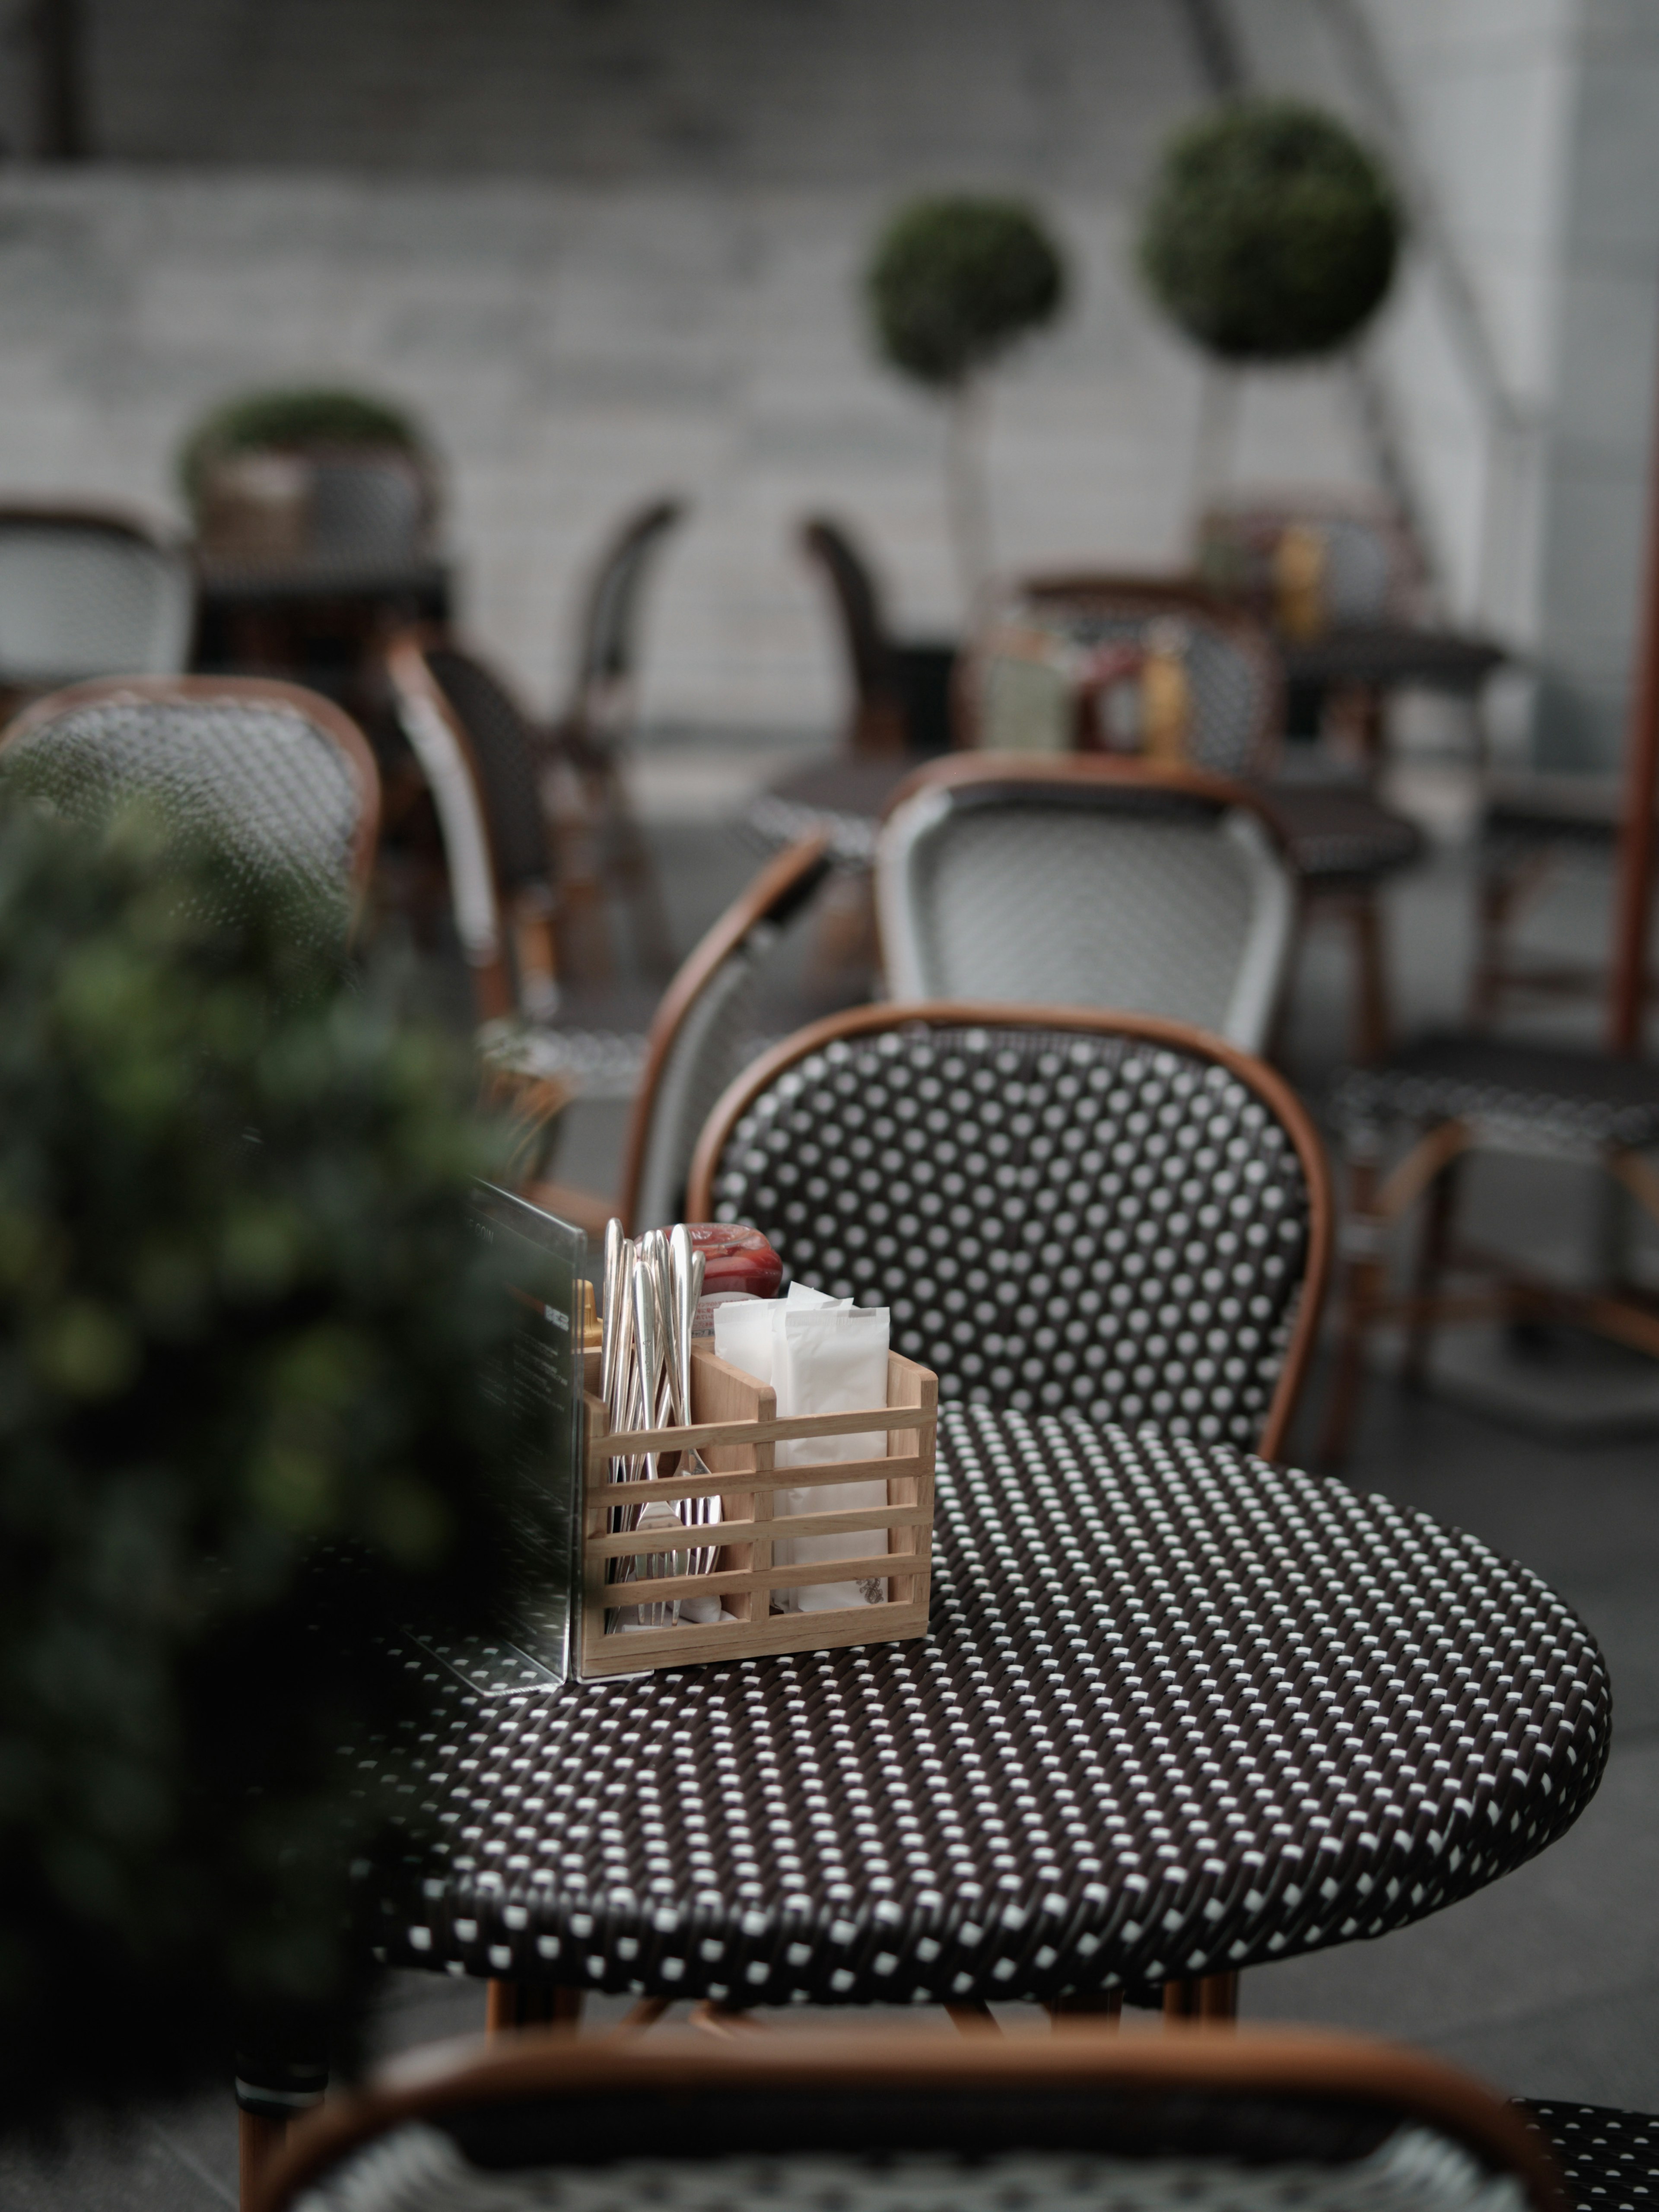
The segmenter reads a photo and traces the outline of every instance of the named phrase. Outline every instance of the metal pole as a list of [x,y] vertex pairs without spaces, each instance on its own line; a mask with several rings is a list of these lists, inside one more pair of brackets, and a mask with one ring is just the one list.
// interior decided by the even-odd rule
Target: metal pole
[[86,158],[89,151],[82,84],[83,43],[80,0],[34,0],[33,17],[36,78],[36,155],[45,161],[75,161]]
[[1649,526],[1638,639],[1637,671],[1626,745],[1617,881],[1609,1044],[1615,1054],[1637,1055],[1641,1048],[1648,976],[1648,940],[1655,855],[1656,777],[1659,773],[1659,411],[1657,408],[1653,446],[1649,459]]

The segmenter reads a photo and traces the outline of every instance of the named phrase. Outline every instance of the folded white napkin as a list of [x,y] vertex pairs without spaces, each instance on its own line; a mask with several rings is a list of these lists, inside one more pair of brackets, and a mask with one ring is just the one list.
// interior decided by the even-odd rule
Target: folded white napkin
[[[724,1305],[714,1314],[716,1354],[774,1388],[780,1418],[848,1411],[885,1404],[890,1327],[889,1310],[860,1308],[795,1283],[787,1300]],[[846,1510],[886,1504],[886,1485],[880,1481],[799,1487],[774,1493],[776,1515]],[[886,1455],[886,1431],[786,1441],[776,1445],[777,1467],[863,1460]],[[885,1601],[887,1582],[875,1577],[807,1586],[777,1593],[773,1602],[779,1609],[811,1611]],[[875,1531],[776,1541],[773,1556],[780,1566],[871,1555],[884,1540]]]

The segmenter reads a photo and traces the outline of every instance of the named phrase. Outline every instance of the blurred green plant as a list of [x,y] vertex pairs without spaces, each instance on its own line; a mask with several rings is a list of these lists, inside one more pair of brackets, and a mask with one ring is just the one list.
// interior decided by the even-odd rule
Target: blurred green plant
[[385,1847],[337,1754],[413,1723],[414,1709],[374,1646],[410,1617],[483,1620],[504,1571],[506,1418],[487,1381],[512,1325],[488,1248],[470,1225],[474,1176],[492,1164],[495,1139],[466,1105],[468,1076],[443,1042],[403,1020],[387,993],[348,981],[301,893],[273,877],[256,896],[211,854],[180,854],[135,815],[96,831],[54,819],[14,796],[0,810],[0,2123],[42,2124],[71,2100],[111,2101],[226,2075],[234,2034],[251,2023],[325,2014],[348,2039],[370,1992],[366,1950],[351,1929],[352,1874]]
[[953,533],[965,584],[971,592],[982,580],[991,563],[976,398],[981,374],[1018,340],[1054,320],[1066,303],[1066,274],[1063,254],[1036,213],[1021,201],[961,195],[920,198],[898,209],[878,236],[865,276],[866,298],[878,347],[899,372],[946,397],[951,405],[947,466]]
[[1340,120],[1292,99],[1236,100],[1175,134],[1165,147],[1147,204],[1139,247],[1140,267],[1150,290],[1174,322],[1205,352],[1225,363],[1317,358],[1350,343],[1386,299],[1395,274],[1405,228],[1396,195],[1382,166]]
[[319,447],[391,447],[417,454],[426,451],[425,441],[410,416],[388,402],[343,388],[297,387],[258,392],[238,396],[212,409],[187,434],[176,463],[180,486],[193,511],[199,507],[215,465],[235,453],[262,451],[300,451]]

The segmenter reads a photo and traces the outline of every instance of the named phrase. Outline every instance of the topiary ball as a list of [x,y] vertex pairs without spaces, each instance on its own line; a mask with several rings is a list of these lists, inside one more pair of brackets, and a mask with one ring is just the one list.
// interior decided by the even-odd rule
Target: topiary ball
[[301,451],[319,447],[391,447],[413,453],[423,452],[426,441],[406,413],[386,401],[346,389],[329,387],[298,387],[245,393],[217,405],[191,430],[180,449],[177,464],[179,483],[192,508],[198,507],[214,464],[234,453],[262,451]]
[[897,211],[878,239],[866,272],[866,289],[878,344],[884,356],[903,373],[928,386],[948,388],[959,384],[1021,336],[1053,320],[1065,301],[1066,274],[1061,252],[1036,215],[1019,201],[956,195],[915,200]]
[[1149,202],[1140,245],[1140,266],[1152,294],[1178,326],[1206,352],[1227,361],[1288,361],[1326,355],[1350,340],[1377,309],[1389,289],[1401,245],[1403,221],[1390,181],[1374,157],[1340,122],[1310,106],[1285,99],[1237,101],[1175,135],[1163,156]]
[[473,1227],[474,1179],[495,1157],[448,1045],[402,1020],[384,992],[316,957],[319,933],[280,878],[228,902],[213,854],[182,855],[137,817],[96,832],[49,817],[14,797],[0,812],[0,2124],[46,2124],[70,2101],[110,2102],[228,2077],[234,2039],[289,2018],[325,2019],[349,2040],[371,1988],[367,1940],[352,1933],[353,1872],[407,1845],[369,1815],[342,1745],[372,1760],[374,1741],[418,1723],[419,1692],[376,1652],[405,1620],[487,1620],[508,1559],[507,1447],[497,1376],[514,1324],[495,1261]]

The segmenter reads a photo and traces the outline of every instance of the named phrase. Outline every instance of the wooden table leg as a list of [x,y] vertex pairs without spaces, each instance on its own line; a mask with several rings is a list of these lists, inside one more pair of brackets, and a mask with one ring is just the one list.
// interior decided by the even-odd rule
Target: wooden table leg
[[1237,2021],[1239,1977],[1237,1972],[1224,1972],[1217,1974],[1166,1983],[1164,1986],[1164,2012],[1166,2019],[1195,2020],[1218,2023]]
[[562,2026],[574,2029],[580,2019],[584,1992],[579,1989],[544,1984],[493,1979],[487,1984],[486,2033],[492,2036],[529,2027]]

